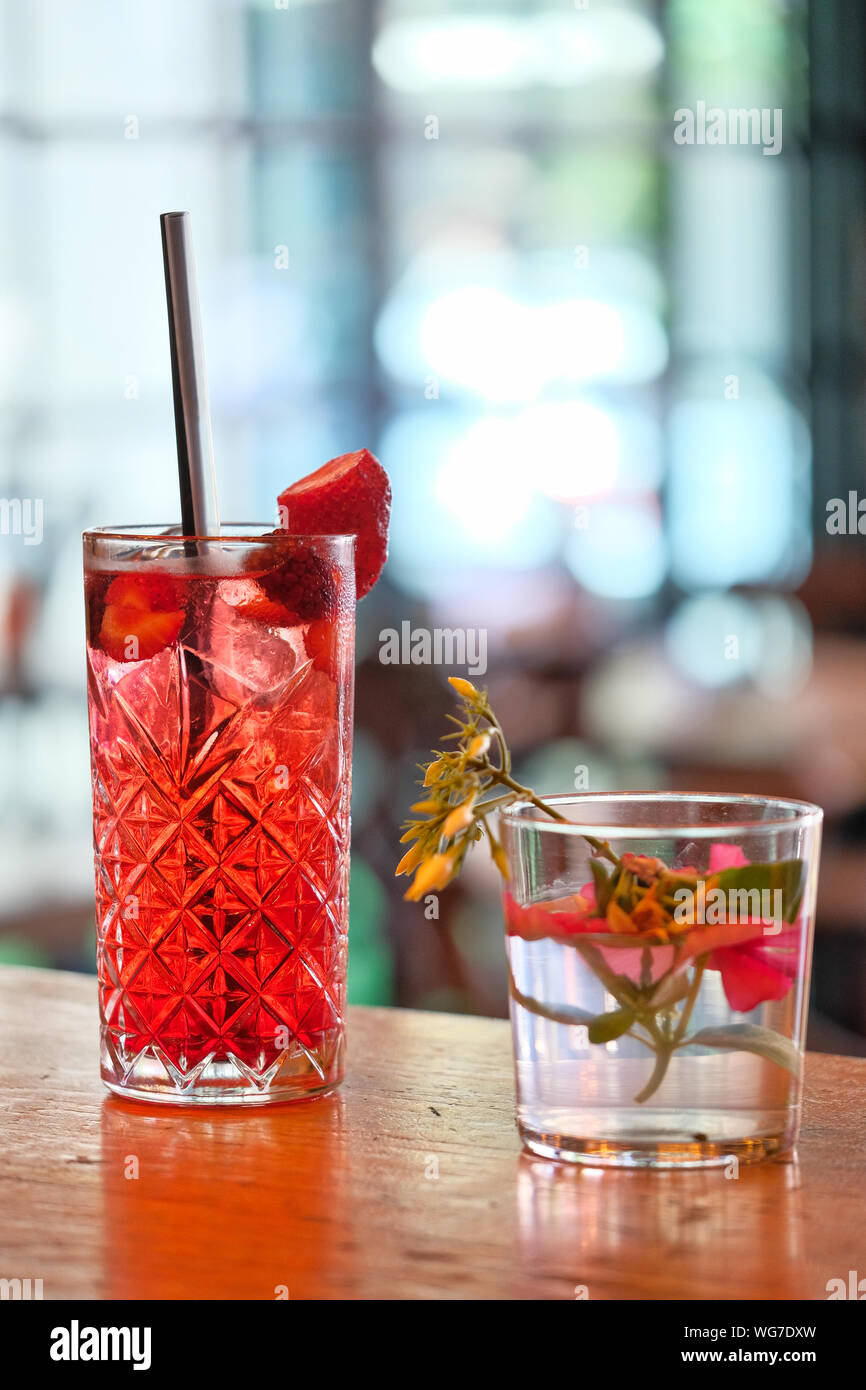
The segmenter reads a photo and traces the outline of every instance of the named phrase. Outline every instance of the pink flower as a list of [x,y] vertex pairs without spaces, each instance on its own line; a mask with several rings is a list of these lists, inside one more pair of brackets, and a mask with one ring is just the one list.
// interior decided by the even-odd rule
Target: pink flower
[[733,1010],[743,1013],[749,1012],[765,1001],[782,999],[788,992],[797,971],[800,935],[799,930],[794,929],[772,937],[761,936],[735,946],[717,948],[712,952],[707,963],[707,969],[720,972],[723,989],[728,1003]]
[[529,940],[541,939],[547,937],[567,937],[585,933],[607,933],[609,929],[606,920],[592,915],[597,910],[593,883],[581,888],[579,894],[526,906],[519,905],[507,891],[504,896],[506,926],[507,934]]
[[710,873],[717,873],[731,868],[748,866],[749,862],[740,847],[723,843],[713,843],[710,849]]
[[[706,969],[719,972],[725,996],[732,1010],[746,1014],[765,1001],[782,999],[788,992],[797,972],[802,936],[802,923],[772,935],[759,918],[695,926],[675,938],[675,943],[656,940],[641,941],[641,932],[636,925],[634,933],[612,933],[610,923],[598,914],[594,882],[585,884],[577,894],[522,907],[508,892],[504,897],[507,934],[528,940],[588,938],[586,944],[597,947],[609,968],[637,984],[644,975],[649,950],[650,978],[654,983],[671,969],[684,970],[698,957],[706,957]],[[714,876],[728,869],[746,867],[749,862],[739,847],[718,842],[710,848],[709,873]]]
[[[761,929],[751,939],[713,950],[707,962],[707,968],[720,973],[723,990],[730,1007],[737,1012],[748,1013],[766,1000],[779,1000],[787,994],[797,970],[800,935],[799,926],[773,935],[766,934],[763,923],[756,923]],[[728,869],[748,866],[749,861],[738,846],[717,843],[710,847],[710,873],[718,873]]]

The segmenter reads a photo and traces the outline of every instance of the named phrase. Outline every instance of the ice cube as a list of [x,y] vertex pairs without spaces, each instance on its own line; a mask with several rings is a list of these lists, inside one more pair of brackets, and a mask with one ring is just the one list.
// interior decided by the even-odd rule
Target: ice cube
[[243,600],[246,588],[257,589],[252,580],[230,580],[221,584],[193,641],[184,645],[200,659],[203,668],[202,675],[222,698],[236,705],[277,702],[285,695],[287,687],[302,680],[310,663],[304,647],[302,629],[295,627],[275,628],[260,620],[245,617],[237,605]]

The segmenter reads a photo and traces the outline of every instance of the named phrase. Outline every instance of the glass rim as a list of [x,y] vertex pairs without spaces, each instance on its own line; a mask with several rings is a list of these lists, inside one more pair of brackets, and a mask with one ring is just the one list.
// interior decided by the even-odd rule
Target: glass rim
[[281,534],[294,541],[356,541],[356,533],[305,533],[283,532],[266,522],[261,523],[232,521],[223,523],[224,528],[249,528],[245,534],[232,534],[229,530],[219,535],[183,532],[180,523],[138,523],[125,526],[102,526],[88,528],[82,532],[82,539],[135,541],[147,544],[161,541],[222,543],[227,542],[248,544],[254,541],[271,542]]
[[499,816],[515,827],[527,826],[554,834],[589,834],[596,838],[625,839],[665,838],[683,832],[690,839],[713,839],[725,834],[730,835],[806,826],[821,825],[824,810],[815,804],[797,799],[747,793],[637,791],[597,793],[557,793],[542,799],[556,805],[657,802],[704,803],[730,806],[745,805],[789,810],[790,814],[768,819],[722,821],[700,824],[669,820],[663,825],[607,824],[581,821],[560,822],[552,820],[530,802],[522,801],[500,809]]

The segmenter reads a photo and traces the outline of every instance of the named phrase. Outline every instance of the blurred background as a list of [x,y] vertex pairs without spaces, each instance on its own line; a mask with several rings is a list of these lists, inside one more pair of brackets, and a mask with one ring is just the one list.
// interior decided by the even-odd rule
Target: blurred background
[[[444,730],[447,667],[382,664],[380,632],[402,625],[485,630],[488,686],[515,750],[518,775],[541,792],[661,787],[778,793],[819,801],[827,811],[810,1046],[866,1055],[866,566],[856,507],[864,478],[866,13],[858,0],[378,0],[0,0],[0,960],[91,971],[94,965],[80,533],[87,525],[177,520],[176,469],[158,213],[189,208],[197,243],[223,516],[270,519],[278,491],[331,456],[368,444],[388,467],[395,488],[391,554],[382,583],[359,608],[350,986],[354,1001],[505,1014],[506,978],[497,879],[479,853],[429,921],[393,877],[397,840],[420,762]],[[783,146],[677,144],[674,112],[699,106],[782,111]]]

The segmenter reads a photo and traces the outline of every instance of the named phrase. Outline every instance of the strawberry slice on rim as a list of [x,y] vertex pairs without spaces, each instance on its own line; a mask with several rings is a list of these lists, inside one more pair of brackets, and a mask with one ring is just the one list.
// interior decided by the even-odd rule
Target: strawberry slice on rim
[[283,529],[295,534],[321,535],[352,534],[356,536],[355,562],[357,598],[361,598],[372,589],[379,577],[387,557],[391,491],[387,474],[373,454],[366,448],[335,458],[285,490],[278,498]]

